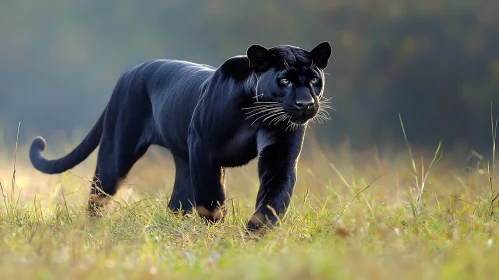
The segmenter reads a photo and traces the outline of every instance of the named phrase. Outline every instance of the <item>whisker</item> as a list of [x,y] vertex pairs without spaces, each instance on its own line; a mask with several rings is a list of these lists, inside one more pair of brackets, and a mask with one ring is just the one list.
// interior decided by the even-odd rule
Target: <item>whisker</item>
[[264,122],[268,119],[274,117],[279,116],[283,114],[287,114],[283,111],[278,112],[274,113],[267,117],[263,119],[263,123]]
[[325,121],[323,117],[323,116],[318,115],[312,120],[318,120],[316,121],[320,124],[323,124],[324,120]]
[[330,110],[337,111],[336,109],[332,108],[319,108],[319,110],[324,111]]
[[331,109],[335,109],[329,104],[327,104],[319,103],[319,106],[322,107]]
[[325,115],[324,114],[323,112],[320,112],[316,114],[312,120],[313,121],[317,120],[318,123],[322,124],[328,121],[329,120],[331,119],[329,118]]
[[284,116],[282,115],[279,116],[277,116],[272,119],[269,123],[269,125],[272,125],[274,122],[274,125],[278,122],[275,120],[280,119],[278,118]]
[[260,119],[265,117],[269,115],[270,114],[277,113],[273,111],[274,112],[267,112],[267,113],[260,116],[253,121],[251,125],[252,125],[257,121]]
[[277,109],[279,108],[258,108],[260,109],[255,109],[244,113],[244,115],[250,115],[256,113],[263,112],[271,110]]
[[285,131],[288,131],[286,130],[290,129],[290,131],[294,131],[297,126],[298,128],[298,125],[294,124],[291,120],[292,117],[289,114],[288,121],[288,126],[287,126]]
[[256,108],[244,113],[245,115],[252,114],[259,111],[263,111],[277,109],[281,107],[265,107],[263,108]]
[[276,123],[278,123],[285,120],[288,116],[289,115],[285,114],[279,117],[276,117],[275,121],[276,120],[277,121],[273,124],[276,125],[278,124]]
[[273,101],[257,101],[253,103],[257,104],[280,104],[279,102]]
[[290,121],[291,117],[289,114],[288,116],[287,120],[288,118],[287,126],[285,130],[286,132],[288,130],[290,126]]
[[248,110],[263,109],[280,108],[281,108],[281,106],[275,105],[257,105],[259,106],[249,107],[248,107],[243,110]]
[[272,108],[274,109],[269,109],[261,111],[256,112],[249,115],[245,118],[246,120],[254,116],[261,114],[264,114],[261,116],[266,116],[267,114],[274,113],[278,112],[282,110],[282,108]]
[[321,119],[322,121],[327,122],[325,121],[331,120],[331,119],[323,115],[317,115],[316,117]]
[[272,125],[274,123],[275,126],[279,121],[277,120],[279,120],[286,117],[287,114],[284,111],[284,114],[282,114],[274,116],[274,118],[273,119],[269,121],[269,125]]
[[329,119],[331,119],[331,117],[328,111],[324,110],[319,110],[318,114],[320,113]]
[[329,106],[320,106],[322,110],[323,109],[330,109],[335,111],[335,109]]
[[331,120],[331,118],[323,113],[317,115],[324,120]]
[[246,110],[258,108],[276,107],[279,105],[271,104],[265,104],[267,105],[263,104],[265,105],[260,105],[249,107],[244,107],[240,109],[242,110]]

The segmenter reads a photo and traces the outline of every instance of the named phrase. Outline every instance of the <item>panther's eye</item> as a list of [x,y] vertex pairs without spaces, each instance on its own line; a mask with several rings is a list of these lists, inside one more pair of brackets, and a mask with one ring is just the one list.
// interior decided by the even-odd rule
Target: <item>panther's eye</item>
[[287,79],[283,78],[279,80],[281,81],[280,82],[284,85],[287,85],[291,82]]
[[319,79],[317,78],[312,78],[310,81],[311,84],[317,84],[319,81]]

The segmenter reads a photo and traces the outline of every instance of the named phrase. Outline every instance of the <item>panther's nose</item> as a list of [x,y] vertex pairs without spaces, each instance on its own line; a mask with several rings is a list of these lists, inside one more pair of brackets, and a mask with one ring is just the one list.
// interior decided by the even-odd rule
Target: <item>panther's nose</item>
[[311,109],[313,106],[315,102],[314,99],[310,98],[311,99],[303,100],[299,100],[295,101],[295,105],[300,109],[305,111]]
[[295,107],[299,110],[303,112],[308,112],[313,110],[315,106],[313,106],[315,102],[313,97],[312,92],[309,88],[305,87],[299,87],[296,89],[295,102]]

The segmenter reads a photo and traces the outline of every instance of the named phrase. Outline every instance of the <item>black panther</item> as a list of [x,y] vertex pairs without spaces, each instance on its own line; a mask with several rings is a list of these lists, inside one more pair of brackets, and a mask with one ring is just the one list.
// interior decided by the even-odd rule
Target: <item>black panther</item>
[[243,166],[256,157],[260,184],[254,213],[247,225],[247,230],[256,230],[264,226],[272,226],[283,216],[289,204],[296,180],[296,169],[308,122],[314,119],[328,118],[327,101],[323,98],[324,72],[331,54],[331,45],[327,42],[322,42],[310,51],[288,45],[281,45],[268,49],[259,45],[253,45],[248,48],[246,54],[230,58],[217,68],[211,66],[176,60],[158,59],[139,64],[124,72],[118,80],[106,108],[94,126],[82,142],[69,154],[59,159],[48,160],[41,156],[47,142],[41,137],[35,137],[30,148],[30,159],[35,169],[48,174],[61,173],[78,165],[99,145],[97,164],[88,204],[89,211],[94,214],[115,192],[134,164],[142,157],[150,145],[159,145],[170,150],[173,156],[176,169],[175,181],[168,207],[176,213],[192,212],[194,207],[200,215],[210,221],[219,221],[225,216],[225,196],[224,176],[226,168]]

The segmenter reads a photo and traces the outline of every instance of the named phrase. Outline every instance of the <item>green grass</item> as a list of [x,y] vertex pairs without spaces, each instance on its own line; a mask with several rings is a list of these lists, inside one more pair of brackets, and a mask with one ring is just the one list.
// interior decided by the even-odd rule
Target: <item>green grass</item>
[[[12,158],[0,160],[0,181],[6,194],[5,203],[0,202],[0,279],[233,279],[492,279],[498,274],[499,232],[497,205],[492,203],[496,180],[492,163],[469,166],[457,163],[437,164],[432,152],[429,161],[414,159],[423,152],[411,151],[411,156],[405,151],[380,154],[375,150],[359,154],[346,146],[330,152],[309,142],[299,164],[298,180],[291,206],[282,224],[258,238],[246,238],[243,227],[251,215],[258,184],[254,162],[247,167],[231,170],[226,174],[228,215],[223,223],[209,226],[196,217],[177,218],[165,209],[173,183],[174,169],[172,162],[153,150],[150,157],[141,161],[132,171],[128,180],[101,218],[89,219],[84,211],[89,185],[82,177],[90,177],[96,154],[86,162],[70,173],[50,176],[34,171],[27,160],[27,147],[19,147],[15,183],[12,187]],[[62,151],[47,156],[60,155],[72,147],[68,144]],[[49,143],[49,150],[57,145]],[[431,164],[440,168],[426,168]],[[435,155],[440,155],[440,145]]]

